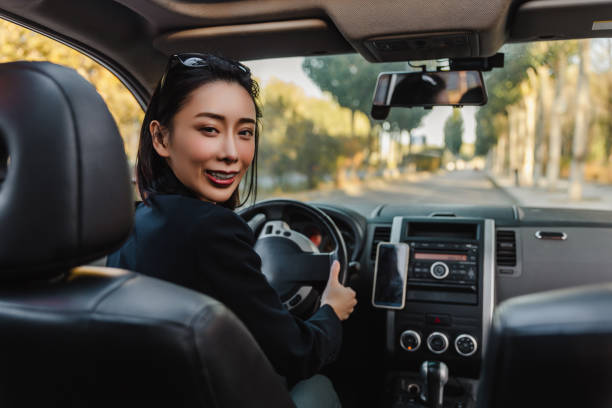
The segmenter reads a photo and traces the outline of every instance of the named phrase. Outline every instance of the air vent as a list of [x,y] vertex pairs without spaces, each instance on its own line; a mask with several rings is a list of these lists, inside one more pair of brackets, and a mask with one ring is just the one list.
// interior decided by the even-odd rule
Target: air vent
[[374,231],[373,241],[372,244],[370,257],[373,262],[376,257],[377,246],[379,242],[385,242],[389,241],[391,232],[391,227],[376,227]]
[[496,236],[497,245],[496,246],[496,257],[498,266],[516,266],[516,239],[514,231],[502,231],[498,230]]

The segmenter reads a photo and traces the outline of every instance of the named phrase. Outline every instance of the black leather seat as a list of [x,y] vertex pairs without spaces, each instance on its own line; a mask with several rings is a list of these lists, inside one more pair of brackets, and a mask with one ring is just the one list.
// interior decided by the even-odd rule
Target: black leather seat
[[201,294],[125,270],[77,266],[98,258],[117,248],[129,233],[132,220],[132,197],[123,145],[112,117],[94,88],[73,70],[48,63],[18,63],[0,64],[0,146],[2,172],[7,171],[0,192],[0,407],[60,406],[65,407],[164,406],[203,407],[293,407],[282,378],[276,374],[250,334],[237,318],[219,302]]
[[506,301],[496,311],[487,350],[476,406],[483,408],[535,408],[548,407],[603,408],[612,406],[612,284],[607,284],[547,292],[519,297]]

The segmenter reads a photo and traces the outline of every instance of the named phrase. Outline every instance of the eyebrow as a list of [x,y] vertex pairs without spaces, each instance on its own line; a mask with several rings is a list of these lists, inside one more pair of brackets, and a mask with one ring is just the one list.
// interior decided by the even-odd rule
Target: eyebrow
[[[207,112],[201,112],[197,114],[196,113],[195,117],[207,117],[218,120],[223,121],[226,119],[223,115]],[[254,124],[256,123],[254,119],[248,118],[240,118],[237,123],[250,123]]]

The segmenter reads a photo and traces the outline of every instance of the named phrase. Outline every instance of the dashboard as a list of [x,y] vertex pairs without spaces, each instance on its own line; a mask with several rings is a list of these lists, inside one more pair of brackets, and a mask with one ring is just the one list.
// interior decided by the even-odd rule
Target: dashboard
[[[494,307],[508,298],[536,292],[612,281],[612,273],[607,255],[612,253],[612,212],[604,211],[534,208],[510,206],[381,205],[370,214],[361,214],[337,205],[313,204],[332,218],[346,239],[350,259],[360,265],[353,269],[349,282],[358,292],[360,317],[353,330],[363,336],[364,325],[374,329],[369,335],[373,347],[380,348],[385,360],[400,369],[416,371],[423,360],[434,359],[446,362],[454,374],[469,378],[478,378],[487,333]],[[371,301],[377,243],[385,241],[406,242],[419,251],[419,260],[411,256],[405,307],[397,312],[373,308]],[[467,256],[474,256],[474,280],[463,287],[456,281],[447,280],[466,269]],[[432,278],[434,262],[448,264],[450,272],[443,281]],[[440,246],[437,254],[427,246],[434,243]]]
[[350,259],[360,262],[360,276],[372,280],[376,246],[378,242],[390,240],[393,218],[398,216],[441,220],[466,218],[493,220],[495,228],[495,236],[489,238],[495,247],[496,303],[518,295],[580,285],[612,281],[612,271],[607,254],[612,254],[612,211],[536,208],[512,206],[410,205],[382,205],[366,216],[349,209],[335,205],[314,203],[313,205],[327,213],[334,221],[350,245]]

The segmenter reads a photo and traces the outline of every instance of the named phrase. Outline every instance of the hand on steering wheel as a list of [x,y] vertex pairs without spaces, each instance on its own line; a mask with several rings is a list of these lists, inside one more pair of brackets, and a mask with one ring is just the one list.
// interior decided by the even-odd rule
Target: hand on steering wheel
[[321,305],[328,304],[330,305],[340,320],[346,320],[354,310],[354,308],[357,303],[355,291],[353,289],[346,287],[339,282],[338,277],[340,269],[340,265],[338,261],[334,261],[330,272],[330,276],[327,284],[321,298]]

